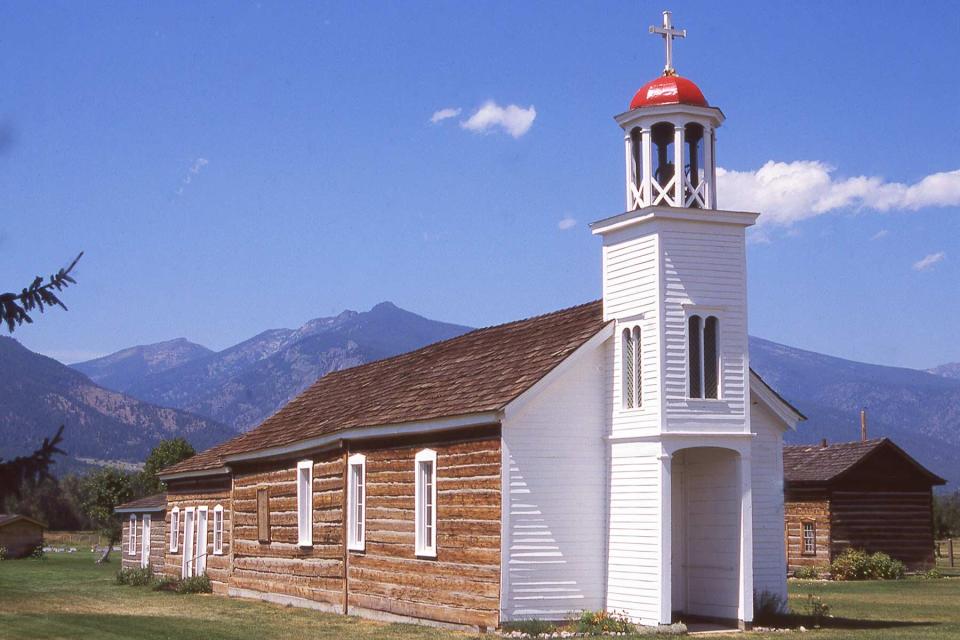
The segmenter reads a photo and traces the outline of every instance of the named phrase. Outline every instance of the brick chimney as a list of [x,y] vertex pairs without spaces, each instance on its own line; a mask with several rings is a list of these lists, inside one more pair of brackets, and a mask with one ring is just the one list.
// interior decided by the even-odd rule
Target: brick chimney
[[860,412],[860,428],[861,442],[867,442],[867,412],[866,408],[862,408]]

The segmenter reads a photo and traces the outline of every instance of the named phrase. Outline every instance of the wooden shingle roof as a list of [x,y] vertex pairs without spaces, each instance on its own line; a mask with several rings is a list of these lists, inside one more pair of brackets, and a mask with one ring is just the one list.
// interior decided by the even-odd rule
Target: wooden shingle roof
[[945,484],[944,480],[931,472],[917,462],[893,442],[885,437],[863,441],[846,442],[823,445],[790,445],[783,448],[784,479],[787,484],[812,484],[832,482],[853,469],[880,448],[889,447],[897,452],[929,478],[932,484]]
[[166,493],[160,493],[130,501],[115,507],[114,511],[120,513],[143,512],[161,511],[166,509],[167,501],[167,497]]
[[604,327],[601,300],[536,317],[478,330],[401,355],[327,374],[253,430],[164,470],[163,475],[214,469],[223,466],[225,457],[288,445],[350,429],[412,422],[500,410],[542,378]]

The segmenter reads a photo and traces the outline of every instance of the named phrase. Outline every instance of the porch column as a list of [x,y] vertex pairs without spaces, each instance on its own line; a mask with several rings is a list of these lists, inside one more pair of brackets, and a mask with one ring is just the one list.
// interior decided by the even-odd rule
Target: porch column
[[752,535],[753,531],[752,506],[752,476],[750,451],[740,451],[741,522],[740,531],[740,601],[738,609],[738,617],[741,628],[750,629],[753,618],[753,542]]
[[660,599],[659,620],[660,624],[671,624],[672,618],[672,496],[671,453],[663,451],[659,457],[660,461],[660,581]]

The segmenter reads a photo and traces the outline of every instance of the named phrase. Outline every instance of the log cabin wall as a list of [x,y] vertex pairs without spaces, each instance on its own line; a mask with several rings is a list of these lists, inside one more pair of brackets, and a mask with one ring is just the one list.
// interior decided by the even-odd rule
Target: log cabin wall
[[[421,442],[404,445],[351,445],[349,454],[360,453],[366,455],[366,531],[365,550],[348,552],[348,613],[362,615],[374,612],[464,626],[494,628],[499,624],[501,485],[501,443],[497,426],[466,442]],[[415,552],[415,455],[426,447],[437,452],[437,558],[418,558]]]
[[[164,574],[166,549],[164,541],[167,530],[163,512],[148,512],[151,518],[149,563],[154,574]],[[135,551],[131,554],[129,544],[130,522],[130,513],[122,513],[121,564],[122,568],[140,568],[142,563],[142,530],[144,513],[137,513],[133,514],[136,518],[136,544]]]
[[929,479],[894,450],[886,449],[878,452],[832,486],[831,501],[832,552],[835,556],[848,547],[863,549],[871,553],[881,551],[903,562],[911,569],[925,569],[934,566],[934,539],[932,505],[932,487]]
[[[266,464],[234,470],[234,529],[233,570],[230,582],[230,594],[257,597],[337,612],[343,612],[344,592],[344,551],[342,513],[344,461],[340,450],[318,454],[305,455],[289,461]],[[313,459],[313,547],[298,547],[296,468],[300,459]],[[269,541],[261,542],[258,533],[257,490],[266,490],[269,513]]]
[[[223,594],[227,592],[230,573],[232,504],[231,503],[231,479],[226,475],[210,479],[188,480],[168,482],[167,507],[163,530],[169,533],[171,525],[171,512],[174,507],[179,507],[179,519],[177,552],[169,551],[169,534],[165,534],[163,545],[166,561],[164,573],[170,577],[181,578],[185,528],[185,512],[187,508],[207,507],[207,550],[206,572],[210,580],[214,592]],[[221,555],[214,554],[214,510],[217,505],[223,506],[223,542]]]
[[[825,568],[831,563],[831,546],[830,505],[827,493],[823,490],[803,491],[793,491],[787,490],[785,497],[784,511],[785,515],[785,542],[788,570],[793,571],[800,567],[808,567],[813,566]],[[803,538],[803,523],[813,523],[815,538],[815,553],[804,553]]]

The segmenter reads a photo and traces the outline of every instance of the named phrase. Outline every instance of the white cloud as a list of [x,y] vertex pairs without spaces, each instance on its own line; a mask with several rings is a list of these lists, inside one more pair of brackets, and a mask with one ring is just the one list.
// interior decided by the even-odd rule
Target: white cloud
[[194,160],[191,164],[186,175],[181,182],[180,186],[177,190],[177,195],[181,195],[188,184],[189,185],[192,181],[194,176],[198,175],[209,162],[206,158],[201,157]]
[[566,216],[558,222],[558,229],[565,231],[570,229],[577,225],[577,220],[570,216]]
[[932,174],[911,185],[885,181],[881,178],[862,176],[840,179],[833,178],[834,168],[820,161],[779,162],[769,161],[756,171],[733,171],[717,168],[717,189],[719,205],[725,209],[759,211],[763,213],[759,223],[787,226],[799,221],[844,208],[879,211],[900,210],[916,210],[928,207],[949,206],[960,206],[960,170]]
[[528,132],[536,117],[536,109],[532,106],[523,108],[513,104],[502,107],[493,101],[488,101],[480,107],[466,120],[460,123],[461,128],[480,133],[488,132],[498,127],[513,137],[518,138]]
[[881,229],[875,233],[871,238],[871,240],[878,240],[883,238],[889,235],[889,230],[885,229]]
[[929,254],[917,262],[913,263],[912,268],[917,271],[923,271],[928,270],[938,263],[942,261],[946,258],[945,252],[941,251],[935,253]]
[[434,112],[430,120],[431,123],[435,124],[447,119],[454,118],[460,115],[462,108],[445,108]]

